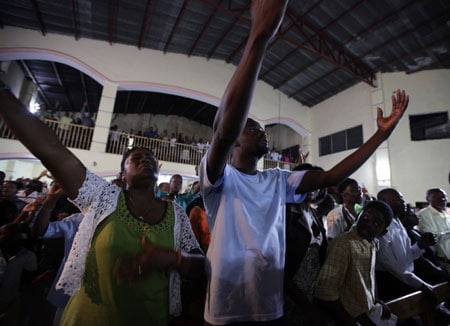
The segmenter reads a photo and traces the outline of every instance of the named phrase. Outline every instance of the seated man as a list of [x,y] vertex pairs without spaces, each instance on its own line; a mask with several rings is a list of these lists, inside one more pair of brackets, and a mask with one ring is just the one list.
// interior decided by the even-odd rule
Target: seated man
[[417,229],[421,232],[428,232],[433,233],[436,237],[436,242],[437,258],[441,266],[450,272],[450,215],[446,212],[447,196],[444,190],[437,188],[430,188],[426,194],[426,198],[429,205],[418,213],[419,223]]
[[332,239],[343,232],[348,231],[355,222],[357,214],[355,208],[355,204],[360,204],[362,200],[362,193],[361,188],[356,180],[349,178],[347,178],[338,185],[338,189],[340,206],[330,211],[327,216],[327,235],[328,239]]
[[375,261],[377,246],[376,239],[385,233],[393,218],[393,213],[389,206],[380,201],[371,201],[364,207],[359,216],[358,222],[348,231],[338,236],[330,243],[326,258],[319,275],[316,286],[315,295],[321,305],[339,325],[352,325],[358,322],[363,325],[374,324],[395,325],[396,317],[390,313],[386,306],[375,299]]
[[[428,265],[428,269],[434,269],[428,273],[434,275],[433,279],[425,280],[416,275],[414,267],[414,261],[422,257],[425,251],[424,248],[434,245],[435,241],[431,233],[423,233],[418,241],[413,246],[405,228],[399,219],[399,215],[405,212],[407,207],[401,193],[391,187],[380,191],[377,195],[378,199],[388,204],[392,209],[394,216],[392,223],[388,228],[388,232],[380,238],[380,246],[377,255],[377,280],[379,297],[384,300],[389,300],[420,290],[424,292],[426,298],[430,299],[432,304],[435,299],[436,295],[431,284],[435,284],[448,280],[445,272],[436,268],[431,264]],[[436,270],[436,274],[431,273]]]
[[[421,233],[415,229],[419,223],[417,214],[411,206],[407,203],[407,210],[399,215],[399,219],[407,232],[412,244],[417,243],[421,238]],[[437,259],[435,246],[431,246],[424,248],[425,252],[422,256],[425,260],[431,263],[437,267],[441,269]],[[419,266],[424,260],[420,258],[414,261],[415,269],[415,273],[421,273],[422,268]]]

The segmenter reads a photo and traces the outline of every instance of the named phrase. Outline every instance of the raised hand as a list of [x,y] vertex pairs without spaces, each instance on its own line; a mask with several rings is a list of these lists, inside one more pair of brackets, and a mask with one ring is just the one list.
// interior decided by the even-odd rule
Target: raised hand
[[399,88],[393,96],[392,94],[392,111],[390,115],[386,117],[383,117],[383,112],[381,108],[377,107],[377,121],[378,129],[389,134],[391,133],[404,113],[408,105],[409,101],[409,96],[405,94],[405,90],[399,90]]
[[281,24],[288,2],[288,0],[253,0],[251,6],[252,26],[251,35],[262,38],[266,40],[270,40],[276,33]]
[[310,152],[304,153],[301,145],[299,143],[299,155],[298,162],[299,166],[301,164],[306,163],[306,158],[309,156]]
[[52,183],[47,195],[47,196],[49,199],[53,199],[58,197],[64,194],[64,192],[62,188],[59,183],[55,181],[55,182]]
[[24,206],[22,210],[24,212],[33,212],[37,210],[38,208],[38,203],[37,205],[36,201],[32,201],[34,202],[31,202]]

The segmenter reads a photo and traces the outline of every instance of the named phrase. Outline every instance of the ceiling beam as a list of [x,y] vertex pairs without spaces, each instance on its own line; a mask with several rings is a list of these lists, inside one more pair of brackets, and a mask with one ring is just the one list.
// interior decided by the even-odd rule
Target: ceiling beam
[[65,86],[60,76],[60,74],[55,62],[51,62],[54,72],[60,86],[63,90],[66,97],[70,106],[71,106],[71,110],[72,112],[76,112],[79,111],[75,107],[69,92]]
[[239,20],[238,16],[237,18],[236,16],[234,20],[229,27],[222,35],[219,40],[215,44],[208,54],[206,59],[210,59],[214,54],[217,48],[221,45],[224,40],[228,35],[233,28],[237,23]]
[[[269,73],[275,69],[283,62],[289,57],[298,51],[298,49],[297,47],[293,47],[291,51],[290,51],[284,56],[274,64],[270,67],[265,70],[259,77],[260,79],[264,79]],[[291,30],[294,25],[295,24],[291,23],[290,26],[281,32],[280,35],[284,35],[290,30]],[[276,43],[275,41],[271,43],[270,43],[268,47],[269,50],[271,46]]]
[[294,93],[288,94],[287,94],[289,98],[294,97],[308,88],[312,86],[317,85],[316,83],[327,78],[329,76],[336,72],[339,69],[337,68],[334,69],[323,75],[322,75],[306,84],[307,85],[303,85],[300,89],[295,90]]
[[41,32],[45,37],[46,34],[46,29],[45,24],[42,18],[42,17],[37,0],[31,0],[32,5],[40,28]]
[[200,0],[208,5],[213,7],[215,9],[214,14],[218,10],[222,11],[235,17],[234,21],[233,21],[228,29],[223,34],[219,40],[213,47],[207,56],[207,59],[210,59],[214,54],[218,46],[220,46],[226,37],[237,23],[240,20],[250,23],[250,19],[243,16],[243,13],[248,11],[250,7],[248,6],[241,8],[236,9],[232,9],[229,2],[228,8],[220,5],[222,3],[217,4],[212,2],[208,0]]
[[[347,40],[343,41],[338,47],[332,50],[341,50],[344,46],[346,44],[360,38],[374,29],[384,24],[389,20],[398,15],[398,11],[402,11],[407,9],[407,8],[416,2],[412,0],[400,8],[395,12],[374,23],[360,33]],[[292,74],[276,85],[275,88],[279,88],[293,78],[302,73],[302,72],[322,59],[320,55],[316,60],[307,64],[307,65],[296,72]],[[393,41],[397,41],[397,37],[391,40]],[[359,57],[363,57],[369,53],[367,53]],[[372,48],[370,52],[374,52]],[[327,25],[328,27],[331,25]]]
[[182,7],[176,19],[176,21],[172,29],[168,39],[164,47],[164,48],[163,52],[166,53],[169,47],[175,33],[184,14],[185,13],[187,0],[184,0]]
[[[235,50],[227,57],[226,62],[228,63],[232,61],[237,53],[239,53],[241,49],[245,46],[246,40],[249,38],[245,38]],[[294,26],[294,25],[293,21],[287,28],[283,30],[279,29],[278,35],[284,35],[288,33]],[[319,1],[306,11],[302,16],[303,17],[317,7],[322,1]],[[266,50],[266,52],[275,44],[278,39],[277,35],[268,46]],[[279,64],[277,64],[272,67],[272,69],[276,67]],[[261,75],[260,78],[264,78]]]
[[138,43],[138,48],[141,49],[144,41],[145,36],[148,23],[149,15],[150,17],[151,4],[151,0],[147,0],[146,7],[144,15],[143,20],[140,31],[140,35]]
[[211,15],[209,15],[207,20],[203,26],[198,36],[194,42],[188,53],[189,58],[190,57],[195,49],[197,45],[202,38],[211,21],[216,14],[216,13],[218,9],[221,5],[224,0],[220,0],[219,4],[216,6],[215,6]]
[[337,23],[341,19],[346,16],[352,12],[357,8],[367,1],[368,0],[360,0],[360,1],[356,3],[351,7],[344,11],[339,15],[335,17],[334,18],[331,22],[329,22],[326,26],[322,27],[320,31],[323,32],[327,30],[333,25]]
[[195,120],[196,117],[200,115],[203,111],[209,107],[210,105],[206,103],[204,103],[202,107],[199,109],[198,109],[196,113],[190,116],[191,121],[192,120]]
[[127,91],[126,103],[125,107],[124,114],[127,114],[130,101],[130,96],[131,98],[132,91]]
[[[189,111],[194,106],[199,102],[193,99],[188,99],[189,104],[185,106],[183,110],[181,111],[180,112],[180,116],[181,116],[185,117],[185,113]],[[189,119],[193,119],[189,116],[188,114]]]
[[336,42],[332,41],[323,33],[304,20],[300,23],[297,22],[295,18],[288,14],[288,17],[293,20],[297,27],[299,32],[304,36],[306,45],[293,40],[291,40],[286,37],[281,36],[285,41],[297,46],[300,49],[306,50],[335,65],[341,69],[349,73],[359,80],[365,82],[371,86],[375,86],[374,82],[375,78],[374,72],[360,60],[346,53],[335,46]]
[[114,36],[115,30],[115,5],[114,0],[110,0],[109,2],[108,13],[108,36],[109,44],[112,45],[113,43]]
[[141,115],[143,110],[145,107],[148,97],[147,92],[141,92],[141,97],[137,112],[140,116]]
[[[261,73],[259,79],[264,79],[269,73],[278,67],[278,66],[292,55],[297,52],[298,49],[296,47],[292,47],[294,48],[288,53],[285,56],[270,67],[266,69],[265,70],[262,74]],[[317,2],[302,14],[298,19],[300,19],[305,16],[307,15],[319,6],[323,1],[323,0]],[[294,26],[294,21],[291,21],[288,27],[280,31],[279,35],[286,35],[295,25]],[[273,41],[275,42],[270,43],[268,47],[267,46],[267,51],[277,42]]]
[[78,7],[77,0],[72,0],[72,10],[73,24],[75,39],[78,40],[79,38],[79,25],[77,17],[78,17]]
[[90,111],[91,113],[91,109],[88,97],[86,85],[85,81],[85,77],[83,72],[79,71],[80,72],[80,76],[83,90],[84,100],[83,102],[86,101],[89,113]]
[[40,94],[45,103],[48,108],[53,108],[53,107],[46,95],[44,89],[43,89],[32,71],[28,66],[25,60],[20,60],[20,62],[24,68],[27,74],[31,79],[36,86],[39,94]]

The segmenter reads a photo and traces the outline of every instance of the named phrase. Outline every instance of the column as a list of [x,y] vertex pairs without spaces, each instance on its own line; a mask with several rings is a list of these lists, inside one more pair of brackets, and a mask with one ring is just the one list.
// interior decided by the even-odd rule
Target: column
[[107,143],[110,126],[112,118],[115,101],[117,93],[117,84],[106,82],[103,86],[102,96],[101,97],[97,116],[95,126],[92,142],[90,150],[96,152],[104,153],[106,150]]

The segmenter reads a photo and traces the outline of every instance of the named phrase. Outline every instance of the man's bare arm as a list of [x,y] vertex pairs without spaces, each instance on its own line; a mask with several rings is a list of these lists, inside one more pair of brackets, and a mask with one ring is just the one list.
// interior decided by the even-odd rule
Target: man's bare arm
[[266,48],[270,41],[276,33],[282,21],[287,5],[288,0],[253,0],[251,7],[252,24],[249,37],[247,41],[243,56],[237,68],[224,93],[215,118],[213,128],[213,135],[207,159],[208,172],[208,177],[211,182],[215,182],[222,173],[230,153],[236,140],[242,131],[245,125],[253,96],[254,91]]
[[409,103],[409,96],[403,91],[397,90],[396,94],[392,96],[392,113],[388,116],[384,118],[381,108],[377,108],[377,122],[378,128],[374,135],[357,150],[348,156],[331,169],[325,172],[315,171],[307,171],[303,177],[302,181],[297,189],[297,193],[302,193],[336,184],[356,171],[375,151],[381,143],[389,137],[403,115]]

